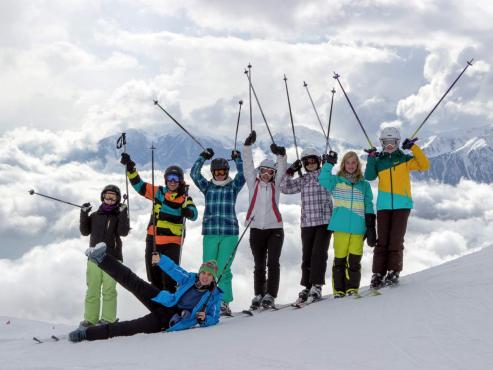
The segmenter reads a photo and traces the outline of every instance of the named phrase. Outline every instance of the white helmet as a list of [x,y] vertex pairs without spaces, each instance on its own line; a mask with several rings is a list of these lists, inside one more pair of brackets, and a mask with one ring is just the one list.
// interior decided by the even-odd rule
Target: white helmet
[[316,149],[312,147],[307,147],[309,148],[304,149],[301,154],[301,160],[303,160],[305,158],[314,156],[320,158],[320,154],[319,153]]
[[400,134],[400,133],[397,127],[385,127],[381,132],[380,137],[380,141],[387,139],[392,139],[399,140],[401,139]]
[[270,168],[276,170],[277,170],[277,165],[273,160],[267,159],[265,159],[260,163],[259,168],[261,167]]

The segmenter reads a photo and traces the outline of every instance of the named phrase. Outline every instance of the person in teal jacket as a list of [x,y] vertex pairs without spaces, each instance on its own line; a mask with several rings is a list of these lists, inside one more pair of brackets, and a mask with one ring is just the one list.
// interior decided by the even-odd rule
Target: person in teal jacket
[[138,277],[127,267],[107,253],[106,243],[99,243],[95,248],[91,248],[86,251],[89,260],[95,263],[122,286],[131,292],[150,312],[145,316],[132,320],[87,327],[81,326],[69,334],[69,341],[78,342],[85,340],[97,340],[120,336],[128,336],[140,333],[155,333],[163,331],[175,331],[188,329],[198,325],[204,327],[217,324],[219,320],[222,292],[216,283],[218,269],[216,261],[212,260],[202,263],[198,273],[188,272],[176,264],[168,257],[164,255],[154,255],[152,263],[155,263],[177,283],[178,287],[175,293],[159,289]]
[[364,180],[359,159],[356,153],[352,151],[347,152],[343,157],[340,169],[336,175],[332,175],[332,170],[337,161],[337,153],[331,152],[323,156],[324,164],[318,179],[321,186],[330,191],[334,199],[334,209],[328,228],[334,235],[334,259],[332,271],[333,294],[335,298],[340,298],[346,295],[357,295],[361,277],[361,261],[363,253],[363,243],[366,236],[369,247],[373,247],[376,243],[375,216],[373,205],[373,195],[369,182]]

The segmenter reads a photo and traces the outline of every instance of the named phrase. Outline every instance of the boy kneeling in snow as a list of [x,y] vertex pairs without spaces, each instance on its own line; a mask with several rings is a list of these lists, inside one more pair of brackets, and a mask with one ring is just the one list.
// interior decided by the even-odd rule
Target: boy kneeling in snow
[[149,309],[150,313],[138,319],[88,327],[80,327],[69,334],[69,340],[73,342],[79,342],[83,340],[93,340],[106,339],[118,336],[129,336],[140,333],[154,333],[162,331],[174,331],[188,329],[198,324],[203,327],[217,324],[219,320],[222,291],[216,286],[217,268],[216,261],[212,260],[202,263],[198,273],[191,273],[186,271],[164,255],[153,255],[153,263],[158,264],[161,269],[176,281],[179,287],[174,294],[157,288],[136,276],[132,271],[106,252],[106,245],[102,242],[94,248],[90,248],[85,252],[89,259],[94,262],[121,285],[132,293]]

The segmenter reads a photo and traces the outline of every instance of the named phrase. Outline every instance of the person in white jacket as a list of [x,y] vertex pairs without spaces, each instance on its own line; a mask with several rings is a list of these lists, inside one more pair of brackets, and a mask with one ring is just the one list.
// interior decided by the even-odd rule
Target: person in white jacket
[[[284,174],[287,168],[286,148],[271,144],[271,151],[277,158],[277,162],[265,158],[256,169],[254,164],[251,145],[255,143],[256,134],[253,130],[245,141],[243,150],[244,174],[249,192],[250,205],[247,212],[246,223],[253,218],[250,231],[250,244],[254,260],[254,290],[255,296],[252,301],[251,310],[258,309],[261,305],[265,308],[273,307],[278,293],[280,276],[280,266],[279,262],[284,238],[282,218],[279,211],[280,181],[276,181],[276,173]],[[269,272],[266,280],[266,268]]]

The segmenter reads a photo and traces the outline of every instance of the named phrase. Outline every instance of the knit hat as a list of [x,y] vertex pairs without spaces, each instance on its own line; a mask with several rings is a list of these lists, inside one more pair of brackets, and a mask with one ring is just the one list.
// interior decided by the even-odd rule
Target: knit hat
[[214,279],[216,279],[217,278],[218,268],[216,260],[211,260],[204,262],[199,269],[199,274],[202,272],[208,272],[213,275]]

